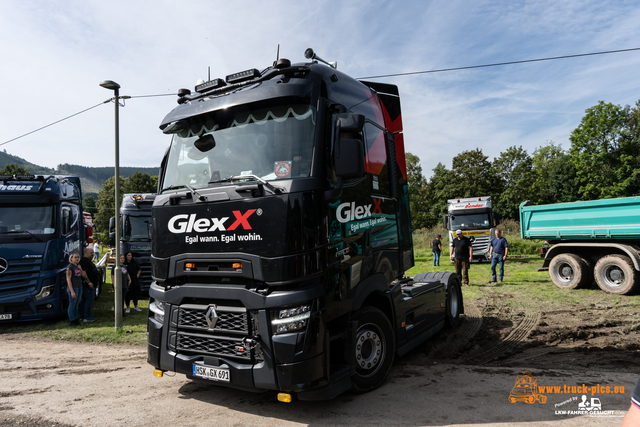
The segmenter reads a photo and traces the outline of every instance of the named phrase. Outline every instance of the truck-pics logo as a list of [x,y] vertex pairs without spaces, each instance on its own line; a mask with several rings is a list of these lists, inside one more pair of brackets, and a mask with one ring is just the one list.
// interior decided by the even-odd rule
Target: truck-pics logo
[[170,232],[177,234],[196,232],[231,231],[236,230],[240,225],[245,230],[251,230],[252,228],[247,220],[257,209],[250,209],[243,213],[240,211],[232,211],[235,217],[235,221],[227,228],[223,225],[230,217],[214,218],[197,218],[196,214],[180,214],[171,218],[168,223],[168,228]]
[[[382,199],[377,199],[373,198],[374,203],[364,206],[356,206],[356,202],[346,202],[339,205],[336,211],[337,220],[341,223],[367,218],[377,213],[382,213],[380,205]],[[373,212],[371,210],[374,205],[375,205]]]

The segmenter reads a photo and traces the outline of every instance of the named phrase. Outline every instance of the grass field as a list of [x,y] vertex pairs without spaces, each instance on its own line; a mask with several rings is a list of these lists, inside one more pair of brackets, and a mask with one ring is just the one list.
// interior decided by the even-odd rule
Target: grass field
[[[590,288],[575,290],[563,290],[555,287],[549,279],[547,272],[537,272],[536,268],[542,266],[542,259],[537,256],[510,256],[505,265],[505,277],[503,283],[488,283],[491,278],[490,264],[472,264],[470,270],[470,287],[463,287],[464,304],[473,304],[482,299],[500,298],[501,302],[510,306],[516,311],[550,311],[582,304],[596,306],[615,307],[636,316],[640,307],[640,296],[621,296],[608,294],[602,291],[594,284]],[[79,327],[71,328],[67,319],[3,325],[0,333],[23,333],[31,336],[62,340],[140,345],[146,345],[146,326],[148,299],[143,299],[138,303],[143,312],[134,312],[124,317],[123,329],[116,333],[113,304],[114,297],[109,276],[107,274],[107,283],[99,300],[95,302],[92,314],[99,321],[92,323],[84,323]],[[431,249],[423,248],[416,250],[414,267],[406,273],[409,277],[421,272],[455,272],[454,266],[449,262],[448,254],[443,253],[439,267],[434,267]]]
[[107,280],[99,299],[93,304],[92,316],[98,319],[95,323],[83,323],[78,327],[73,328],[69,326],[69,321],[66,315],[63,319],[34,322],[10,324],[3,325],[0,333],[24,333],[30,336],[48,338],[58,340],[68,340],[89,342],[146,345],[146,330],[148,299],[141,299],[138,306],[143,310],[139,312],[133,311],[123,317],[123,328],[117,333],[115,329],[114,296],[110,276],[108,272]]

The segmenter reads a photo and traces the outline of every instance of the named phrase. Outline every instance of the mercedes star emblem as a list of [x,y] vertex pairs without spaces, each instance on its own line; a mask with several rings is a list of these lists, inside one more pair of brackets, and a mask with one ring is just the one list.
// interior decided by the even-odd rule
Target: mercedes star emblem
[[219,318],[217,314],[215,309],[216,305],[210,305],[205,315],[205,320],[206,320],[209,327],[209,329],[214,329]]
[[4,258],[0,258],[0,274],[4,273],[7,269],[8,267],[8,263]]

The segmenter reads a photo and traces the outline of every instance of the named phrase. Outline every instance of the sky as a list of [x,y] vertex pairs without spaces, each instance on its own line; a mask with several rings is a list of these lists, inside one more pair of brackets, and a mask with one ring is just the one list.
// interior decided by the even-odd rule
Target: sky
[[[250,68],[263,69],[272,64],[280,47],[280,57],[302,63],[305,49],[311,46],[321,58],[338,63],[338,69],[356,78],[525,60],[640,47],[640,1],[548,1],[422,0],[418,1],[280,0],[259,1],[171,0],[4,0],[0,2],[0,92],[6,96],[0,104],[0,148],[41,166],[53,167],[66,163],[93,166],[114,166],[114,103],[106,102],[114,93],[99,86],[100,81],[113,80],[121,85],[120,95],[132,96],[120,110],[120,166],[156,167],[171,140],[157,128],[164,116],[175,107],[179,88],[193,89],[197,80],[224,76]],[[465,70],[368,79],[397,85],[400,91],[406,151],[418,155],[425,177],[430,178],[439,162],[451,170],[453,156],[479,147],[491,161],[512,146],[522,146],[529,154],[552,141],[568,150],[570,133],[579,125],[586,109],[604,101],[623,106],[635,104],[640,98],[640,51]],[[87,109],[81,114],[11,142],[5,142]]]

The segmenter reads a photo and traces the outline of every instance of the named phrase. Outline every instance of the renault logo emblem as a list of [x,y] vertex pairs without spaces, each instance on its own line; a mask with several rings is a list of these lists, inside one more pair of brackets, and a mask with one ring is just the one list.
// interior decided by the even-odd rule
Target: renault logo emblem
[[210,305],[205,315],[205,320],[206,320],[210,330],[215,328],[217,322],[219,318],[215,309],[216,305]]
[[4,258],[0,258],[0,274],[4,273],[7,269],[8,267],[8,263]]

